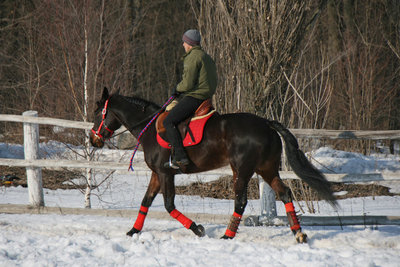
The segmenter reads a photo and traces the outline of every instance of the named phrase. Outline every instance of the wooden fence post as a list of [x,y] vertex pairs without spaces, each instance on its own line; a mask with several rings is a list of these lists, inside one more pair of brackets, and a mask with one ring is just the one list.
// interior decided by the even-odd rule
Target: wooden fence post
[[277,217],[277,210],[276,206],[275,193],[271,187],[261,178],[263,177],[259,177],[259,183],[260,199],[261,215],[259,219],[260,222],[264,225],[266,225],[273,224],[273,220]]
[[[274,219],[277,218],[276,197],[276,195],[272,188],[259,176],[259,186],[260,200],[261,214],[258,219],[257,223],[264,225],[274,225]],[[281,163],[281,167],[283,171],[286,171],[290,168],[288,162],[287,163],[286,150],[282,148]]]
[[[29,201],[31,205],[37,207],[44,206],[44,199],[42,183],[42,175],[41,168],[35,167],[26,167],[27,180],[29,196]],[[38,124],[28,123],[23,123],[24,135],[24,148],[25,160],[34,160],[39,159],[39,128]],[[27,111],[22,114],[24,116],[37,117],[39,112],[35,111]]]

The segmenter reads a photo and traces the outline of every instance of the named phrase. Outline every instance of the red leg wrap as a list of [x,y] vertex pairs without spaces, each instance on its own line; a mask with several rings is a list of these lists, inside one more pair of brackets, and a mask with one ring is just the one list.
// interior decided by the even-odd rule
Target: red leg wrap
[[288,202],[290,203],[285,204],[285,207],[288,218],[290,224],[290,228],[292,231],[296,231],[300,229],[301,228],[295,211],[294,207],[292,202]]
[[174,209],[175,210],[171,211],[170,216],[174,218],[180,222],[185,228],[189,229],[191,225],[194,222],[188,218],[180,212],[178,210]]
[[243,216],[237,213],[235,211],[231,217],[230,222],[226,230],[225,235],[231,238],[235,237],[236,234],[242,217]]
[[147,214],[149,208],[147,207],[141,206],[138,214],[137,218],[133,227],[138,230],[141,231],[143,227],[145,218],[146,218]]

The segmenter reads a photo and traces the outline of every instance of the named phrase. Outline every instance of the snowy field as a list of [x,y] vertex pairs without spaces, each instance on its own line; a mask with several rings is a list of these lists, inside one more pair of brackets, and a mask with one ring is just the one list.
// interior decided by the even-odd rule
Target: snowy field
[[[134,222],[134,218],[79,215],[29,214],[0,214],[0,266],[231,266],[400,266],[400,226],[302,227],[309,238],[308,244],[297,244],[288,227],[248,227],[241,224],[235,240],[222,240],[218,238],[224,234],[227,223],[216,223],[212,221],[195,221],[206,228],[206,237],[200,238],[184,228],[177,221],[148,218],[141,234],[130,237],[124,236]],[[119,172],[112,175],[92,196],[92,207],[100,209],[127,209],[138,210],[150,177],[150,173]],[[314,151],[311,156],[323,165],[314,164],[324,172],[327,168],[336,172],[354,172],[363,173],[386,172],[400,172],[400,157],[378,154],[367,157],[359,154],[333,150],[325,147]],[[330,206],[323,202],[318,203],[318,215],[377,215],[400,216],[400,196],[393,197],[370,197],[339,200],[340,208],[337,214]],[[196,213],[229,215],[233,214],[233,201],[189,196],[177,196],[175,202],[178,209],[184,213]],[[83,207],[85,197],[77,190],[45,190],[45,205],[52,207]],[[0,187],[0,204],[29,204],[27,188],[17,187]],[[73,158],[75,154],[67,150],[60,144],[52,142],[41,145],[42,156],[49,158]],[[0,157],[13,158],[23,158],[23,147],[16,145],[0,144]],[[130,152],[124,152],[104,149],[99,157],[103,160],[124,161],[129,165]],[[193,181],[208,181],[218,179],[216,175],[179,175],[176,180],[177,184],[187,184]],[[258,200],[250,200],[244,215],[260,215],[260,204]],[[162,196],[156,198],[149,212],[156,211],[164,211]],[[400,193],[399,183],[387,183],[393,193]],[[278,215],[284,215],[284,206],[277,201]],[[98,173],[95,180],[100,181],[105,173]],[[143,157],[140,152],[135,160],[139,164]],[[305,203],[294,203],[297,208]]]

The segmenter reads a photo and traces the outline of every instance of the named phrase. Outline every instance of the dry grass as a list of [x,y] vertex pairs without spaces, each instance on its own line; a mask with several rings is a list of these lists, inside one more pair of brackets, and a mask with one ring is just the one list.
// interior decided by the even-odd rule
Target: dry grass
[[[222,199],[234,199],[232,176],[225,176],[215,181],[204,183],[195,182],[187,186],[177,186],[176,190],[177,194],[186,195],[198,195],[202,197],[208,197]],[[347,191],[348,193],[337,197],[338,199],[369,196],[392,195],[387,187],[375,184],[365,184],[367,185],[357,184],[333,183],[332,188],[334,192],[338,192]],[[298,180],[285,180],[284,182],[290,187],[296,200],[319,200],[315,193],[305,184]],[[248,199],[259,199],[259,185],[257,179],[251,179],[248,189]]]

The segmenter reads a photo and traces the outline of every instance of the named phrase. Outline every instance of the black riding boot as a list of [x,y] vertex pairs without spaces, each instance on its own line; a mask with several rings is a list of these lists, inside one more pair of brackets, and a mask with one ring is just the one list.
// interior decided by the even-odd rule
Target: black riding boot
[[169,167],[178,169],[189,164],[189,160],[185,150],[183,146],[182,139],[180,135],[179,131],[176,127],[172,127],[168,129],[166,129],[166,133],[168,141],[171,143],[172,147],[172,158],[171,162],[168,162]]

